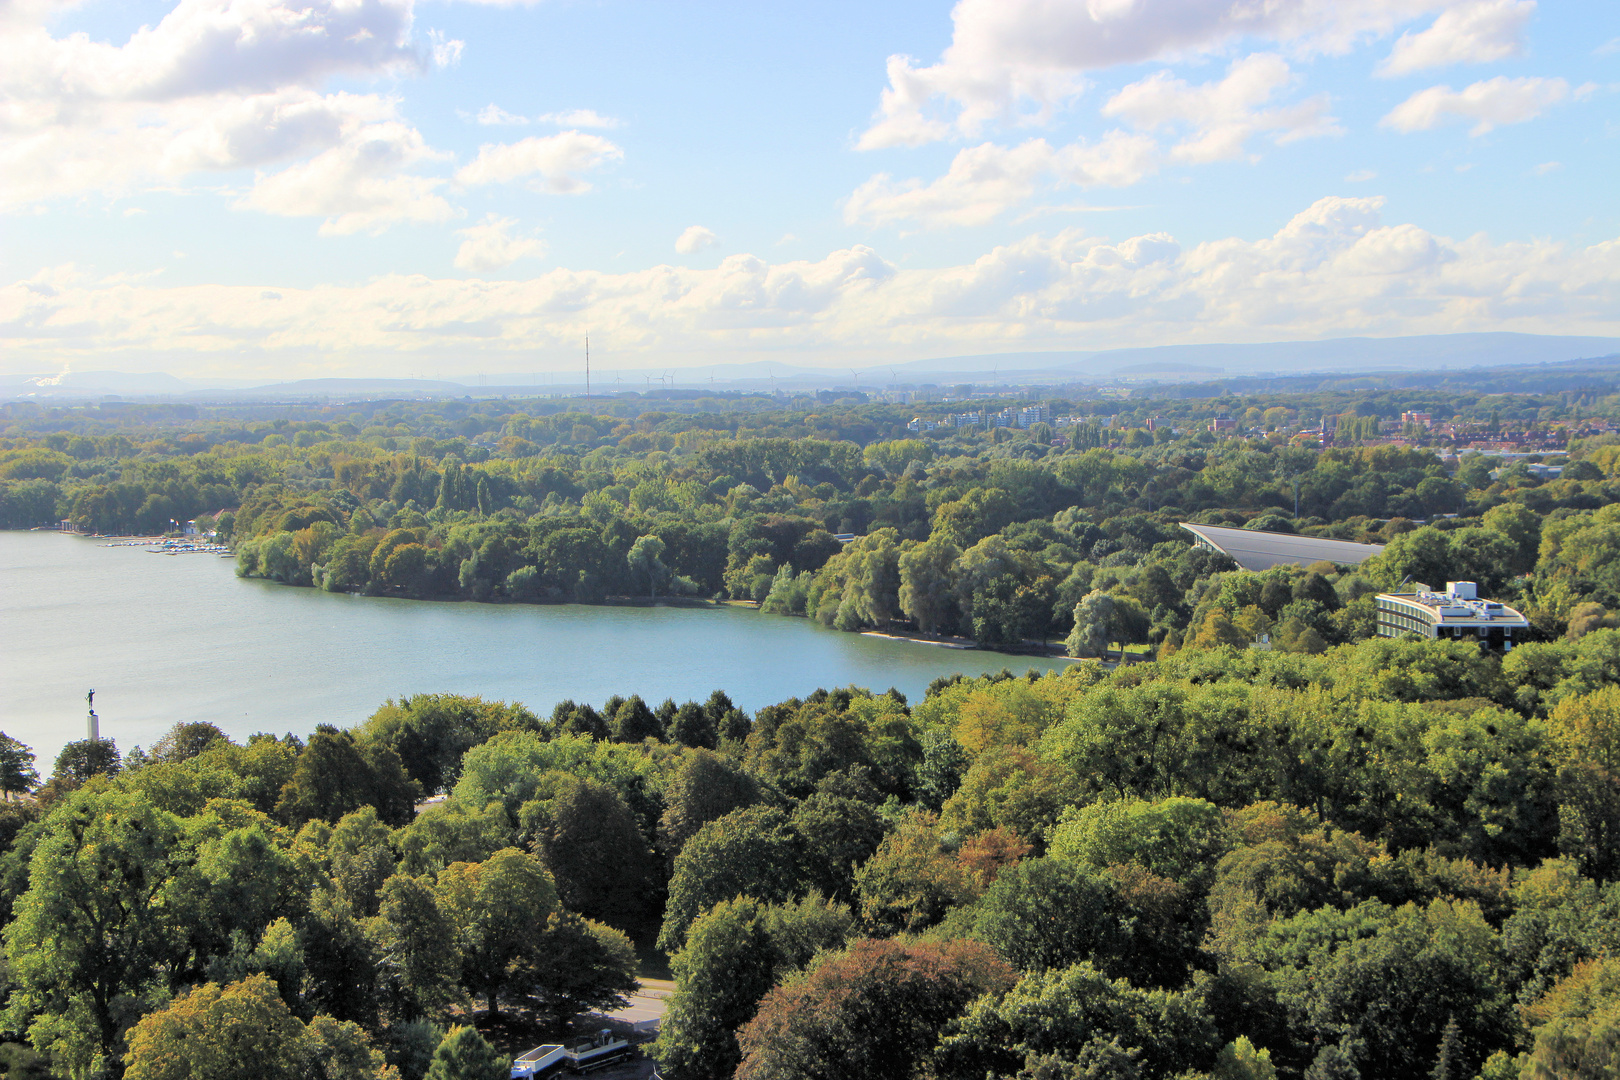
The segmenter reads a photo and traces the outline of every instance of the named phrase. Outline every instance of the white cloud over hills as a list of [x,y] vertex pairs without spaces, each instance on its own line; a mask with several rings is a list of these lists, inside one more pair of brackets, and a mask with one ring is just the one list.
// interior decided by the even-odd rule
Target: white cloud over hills
[[[65,266],[0,288],[0,347],[36,367],[72,361],[85,354],[158,356],[193,370],[247,350],[270,370],[323,369],[338,357],[354,371],[396,372],[402,354],[456,355],[476,340],[482,371],[506,353],[518,364],[535,350],[576,341],[585,331],[628,365],[693,354],[808,359],[829,348],[900,355],[1154,343],[1494,330],[1620,334],[1620,240],[1579,247],[1544,241],[1497,244],[1482,236],[1450,240],[1409,224],[1383,225],[1380,198],[1322,198],[1270,236],[1255,240],[1230,238],[1183,248],[1170,236],[1155,233],[1112,243],[1073,229],[998,246],[970,263],[931,269],[902,269],[869,247],[851,247],[818,260],[771,263],[754,255],[734,255],[708,271],[665,265],[620,275],[559,269],[523,280],[493,281],[388,275],[358,286],[297,289],[277,285],[168,287],[116,277],[96,279]],[[491,266],[512,254],[511,222],[495,219],[465,231],[468,269],[478,269],[482,244]]]

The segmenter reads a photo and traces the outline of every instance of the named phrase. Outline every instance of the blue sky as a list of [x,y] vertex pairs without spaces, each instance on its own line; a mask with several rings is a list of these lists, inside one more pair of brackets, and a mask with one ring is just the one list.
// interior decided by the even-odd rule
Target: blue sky
[[969,353],[1490,330],[1620,335],[1619,6],[1527,0],[1283,0],[1260,7],[1237,0],[979,0],[926,4],[414,3],[410,0],[201,0],[72,4],[7,0],[0,10],[0,373],[108,369],[235,377],[512,373],[574,368],[585,333],[605,365],[632,368],[770,359],[833,367]]

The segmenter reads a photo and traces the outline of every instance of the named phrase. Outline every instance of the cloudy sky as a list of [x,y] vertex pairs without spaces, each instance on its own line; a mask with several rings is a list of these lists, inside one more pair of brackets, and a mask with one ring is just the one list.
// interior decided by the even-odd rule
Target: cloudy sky
[[422,375],[464,379],[575,369],[587,333],[597,365],[628,368],[766,360],[837,367],[973,353],[1491,330],[1620,336],[1620,6],[1609,0],[1038,0],[747,3],[602,0],[472,3],[431,0],[0,0],[0,373],[106,369],[220,376]]

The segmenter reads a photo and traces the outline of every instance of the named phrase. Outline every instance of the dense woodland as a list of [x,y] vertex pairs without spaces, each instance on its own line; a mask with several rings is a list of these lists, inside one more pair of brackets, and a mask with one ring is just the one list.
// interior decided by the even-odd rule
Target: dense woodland
[[[940,679],[921,702],[848,687],[742,713],[719,691],[704,702],[563,702],[546,718],[518,706],[433,694],[388,703],[358,728],[232,742],[205,723],[182,724],[155,746],[122,756],[107,743],[69,745],[33,799],[7,801],[0,880],[7,952],[6,1059],[20,1075],[440,1078],[499,1074],[484,1038],[516,1013],[550,1024],[615,1001],[634,984],[637,942],[669,954],[678,986],[654,1053],[671,1080],[829,1076],[857,1078],[1483,1077],[1604,1076],[1614,1069],[1620,990],[1620,631],[1603,627],[1572,641],[1524,645],[1502,659],[1469,643],[1371,640],[1308,655],[1220,646],[1117,669],[1079,662],[1060,674]],[[225,1024],[272,1057],[230,1064],[208,1036]],[[11,795],[34,787],[26,749],[8,742],[0,775]]]
[[[1094,656],[1112,644],[1174,650],[1272,636],[1283,649],[1313,651],[1366,637],[1373,628],[1372,592],[1406,581],[1476,580],[1487,594],[1525,610],[1544,639],[1605,620],[1620,604],[1619,437],[1607,431],[1608,397],[1391,392],[1047,404],[1080,420],[1056,446],[1052,427],[906,431],[912,407],[837,400],[696,399],[649,412],[640,399],[443,402],[200,410],[195,406],[53,409],[13,404],[0,443],[0,524],[21,527],[70,520],[83,531],[154,533],[197,517],[236,545],[240,573],[298,585],[403,597],[538,602],[732,598],[843,629],[884,628],[957,635],[1003,649],[1066,641],[1072,656]],[[1319,449],[1296,432],[1331,414],[1351,434],[1418,407],[1457,425],[1535,433],[1562,446],[1556,480],[1481,453],[1446,462],[1429,446],[1356,444]],[[1386,554],[1348,574],[1328,565],[1256,579],[1189,545],[1184,519],[1390,544]],[[1216,438],[1205,421],[1214,414],[1238,417],[1249,435]],[[920,406],[939,417],[962,405]]]
[[[855,401],[693,403],[649,413],[637,402],[369,404],[262,416],[169,406],[54,411],[10,405],[0,447],[0,516],[14,528],[69,518],[86,530],[148,532],[210,516],[238,551],[239,571],[301,585],[405,597],[542,602],[727,597],[846,629],[912,627],[1004,647],[1061,638],[1081,657],[1120,641],[1153,647],[1152,663],[937,681],[923,698],[833,688],[744,714],[719,690],[705,702],[564,702],[540,716],[519,705],[434,694],[388,702],[361,724],[232,742],[207,723],[183,723],[150,749],[70,744],[42,786],[26,746],[0,743],[0,907],[7,958],[1,1066],[15,1075],[447,1080],[504,1075],[491,1042],[618,1002],[656,951],[669,957],[677,988],[654,1053],[669,1080],[863,1080],[1598,1077],[1620,1070],[1620,622],[1620,440],[1582,426],[1598,403],[1556,396],[1333,397],[1145,402],[1055,447],[1049,430],[905,432],[912,410]],[[1314,411],[1410,409],[1569,430],[1557,479],[1478,454],[1449,465],[1424,446],[1307,447],[1290,431]],[[1377,588],[1466,578],[1530,615],[1536,639],[1498,657],[1467,643],[1370,638]],[[1368,563],[1243,573],[1175,527],[1184,519],[1387,542]],[[1217,411],[1258,420],[1259,432],[1219,440],[1197,421]],[[1135,426],[1146,415],[1175,417],[1181,432]],[[1126,403],[1064,406],[1115,416]]]

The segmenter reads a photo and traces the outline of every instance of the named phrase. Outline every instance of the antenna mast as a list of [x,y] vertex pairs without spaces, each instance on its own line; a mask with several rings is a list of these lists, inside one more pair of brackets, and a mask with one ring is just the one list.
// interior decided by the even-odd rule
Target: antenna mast
[[585,365],[586,387],[586,397],[591,396],[590,381],[589,350],[589,340],[587,335],[585,339]]

